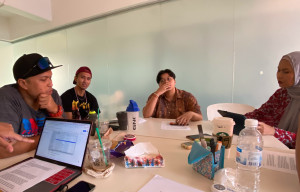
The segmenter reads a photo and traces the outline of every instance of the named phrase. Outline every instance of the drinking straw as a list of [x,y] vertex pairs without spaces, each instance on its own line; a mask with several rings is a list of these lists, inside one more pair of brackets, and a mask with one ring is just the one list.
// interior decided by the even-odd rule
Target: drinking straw
[[108,166],[108,164],[104,150],[101,138],[99,131],[99,129],[97,128],[99,127],[100,123],[100,117],[99,116],[100,112],[98,107],[98,114],[97,112],[98,120],[98,127],[97,126],[96,128],[96,132],[97,130],[98,137],[101,147],[104,159],[106,166]]

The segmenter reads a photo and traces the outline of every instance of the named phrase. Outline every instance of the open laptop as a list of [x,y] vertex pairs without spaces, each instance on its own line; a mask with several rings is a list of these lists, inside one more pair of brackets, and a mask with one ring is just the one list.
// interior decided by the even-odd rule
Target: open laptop
[[223,116],[223,117],[227,117],[232,118],[235,122],[234,128],[233,130],[233,134],[238,135],[239,135],[240,132],[243,128],[244,130],[244,125],[246,118],[244,115],[236,113],[220,110],[218,110],[219,114]]
[[[28,185],[36,179],[41,179],[45,171],[52,171],[54,173],[48,178],[49,172],[46,173],[47,177],[32,186],[28,186],[25,192],[32,192],[41,191],[45,192],[50,191],[54,191],[64,184],[68,183],[80,175],[81,175],[91,126],[91,121],[85,121],[64,119],[52,118],[46,118],[38,145],[34,156],[10,167],[0,172],[7,172],[6,175],[8,174],[22,179],[22,184],[18,181],[12,181],[11,179],[3,180],[7,177],[1,175],[0,182],[0,191],[4,184],[6,188],[8,183],[16,187],[10,191],[16,191],[20,185]],[[32,178],[31,182],[27,177]],[[41,173],[36,173],[36,171],[41,171]],[[52,164],[54,169],[51,170]],[[15,166],[17,169],[13,170]],[[28,167],[30,168],[28,172]]]

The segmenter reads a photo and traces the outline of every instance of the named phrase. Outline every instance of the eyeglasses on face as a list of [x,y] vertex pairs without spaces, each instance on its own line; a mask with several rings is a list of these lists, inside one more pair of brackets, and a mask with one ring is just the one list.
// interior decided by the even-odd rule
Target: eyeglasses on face
[[43,58],[39,59],[38,63],[36,64],[23,75],[23,79],[24,78],[31,72],[36,68],[41,69],[39,70],[44,70],[50,67],[54,67],[53,66],[48,57],[41,57]]

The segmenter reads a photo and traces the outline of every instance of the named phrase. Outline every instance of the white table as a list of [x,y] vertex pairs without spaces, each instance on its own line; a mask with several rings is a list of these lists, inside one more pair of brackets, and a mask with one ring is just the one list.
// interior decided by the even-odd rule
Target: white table
[[[165,160],[165,168],[144,168],[128,169],[124,167],[124,163],[122,158],[112,160],[116,165],[111,176],[105,179],[96,179],[84,173],[69,184],[69,186],[72,186],[80,180],[84,180],[96,185],[95,192],[136,192],[148,182],[156,174],[157,174],[180,183],[208,192],[209,192],[213,181],[206,178],[192,169],[192,166],[188,164],[187,159],[189,151],[181,148],[180,144],[186,140],[185,136],[189,134],[197,134],[196,123],[192,123],[191,126],[192,130],[186,131],[170,131],[160,130],[160,122],[168,120],[152,119],[148,119],[136,132],[137,140],[133,143],[146,142],[150,142],[159,149]],[[261,178],[260,191],[262,192],[266,191],[279,192],[285,191],[294,192],[299,192],[300,189],[297,176],[292,174],[279,172],[261,168]],[[18,156],[0,160],[0,169],[1,169],[18,162],[26,158],[34,155],[34,151]],[[230,158],[225,160],[225,167],[235,167],[234,159],[235,155],[235,146],[233,146]],[[147,137],[146,134],[150,134]],[[118,132],[113,133],[117,134]]]
[[[166,130],[162,130],[161,127],[161,123],[164,122],[174,122],[174,120],[170,119],[148,118],[146,118],[144,123],[139,124],[138,128],[134,133],[135,135],[146,136],[165,138],[173,139],[186,140],[186,135],[200,134],[198,132],[198,130],[197,125],[202,124],[203,130],[203,132],[211,135],[212,133],[212,125],[210,125],[211,121],[203,121],[191,122],[188,126],[192,129],[190,130],[171,130],[173,131]],[[264,147],[267,148],[274,148],[282,150],[288,150],[289,148],[273,136],[263,136],[264,143]],[[237,136],[235,135],[234,134],[232,143],[236,145],[237,141]]]

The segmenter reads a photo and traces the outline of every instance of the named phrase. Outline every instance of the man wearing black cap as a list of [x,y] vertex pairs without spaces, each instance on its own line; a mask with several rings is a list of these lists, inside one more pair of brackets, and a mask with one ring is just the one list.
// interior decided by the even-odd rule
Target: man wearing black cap
[[44,121],[47,116],[54,117],[61,117],[63,112],[60,98],[56,90],[52,89],[52,71],[50,70],[60,66],[54,67],[48,58],[35,53],[32,54],[24,55],[16,61],[13,67],[13,74],[17,84],[4,85],[0,90],[0,122],[5,122],[11,124],[15,132],[25,137],[29,137],[35,141],[34,143],[26,143],[16,142],[14,145],[14,151],[11,153],[3,151],[0,151],[0,158],[4,158],[20,154],[35,149],[38,143],[39,137]]
[[65,117],[69,119],[83,119],[81,120],[87,119],[88,116],[90,111],[95,111],[97,114],[99,109],[97,99],[89,92],[85,90],[89,87],[92,77],[92,73],[90,69],[88,67],[84,66],[79,68],[76,72],[73,82],[76,86],[64,92],[61,96],[62,101],[65,114]]

